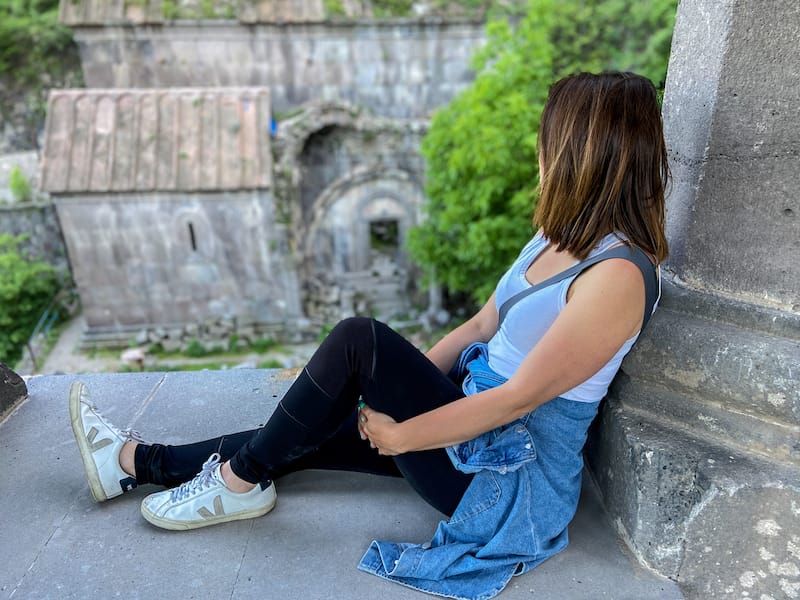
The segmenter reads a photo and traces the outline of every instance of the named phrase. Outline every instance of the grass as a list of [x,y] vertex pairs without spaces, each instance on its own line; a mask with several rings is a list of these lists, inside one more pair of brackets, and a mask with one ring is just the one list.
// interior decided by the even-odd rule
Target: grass
[[[166,352],[160,344],[150,345],[147,349],[147,364],[141,367],[125,365],[120,362],[120,354],[125,348],[93,348],[85,352],[87,358],[105,361],[107,371],[120,373],[218,370],[234,368],[246,360],[260,369],[281,369],[285,367],[287,359],[292,354],[291,348],[270,337],[264,337],[254,340],[245,348],[236,348],[238,339],[234,336],[226,343],[221,342],[216,347],[207,350],[203,342],[197,339],[190,340],[184,350]],[[448,326],[431,332],[426,331],[421,325],[403,326],[398,323],[400,332],[424,352],[428,349],[454,326],[458,324],[457,320]],[[53,345],[68,323],[63,323],[54,328],[49,337],[49,347]],[[318,342],[322,341],[334,326],[327,323],[318,337]],[[137,346],[132,339],[130,347]]]
[[[120,373],[216,370],[232,368],[240,364],[245,357],[256,364],[256,368],[263,369],[284,368],[286,363],[283,355],[290,355],[290,348],[269,337],[258,338],[242,349],[237,347],[238,336],[232,336],[227,343],[220,343],[209,349],[198,339],[189,340],[181,351],[165,351],[159,343],[149,345],[146,351],[148,363],[141,368],[120,363],[120,354],[125,348],[92,348],[86,352],[86,356],[91,359],[105,360],[112,364],[111,371]],[[136,347],[135,341],[131,341],[130,347]]]

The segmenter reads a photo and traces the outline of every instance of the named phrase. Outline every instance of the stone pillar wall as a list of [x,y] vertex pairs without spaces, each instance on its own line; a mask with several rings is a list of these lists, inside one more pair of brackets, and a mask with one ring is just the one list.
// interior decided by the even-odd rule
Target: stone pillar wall
[[695,0],[682,3],[669,70],[664,106],[665,132],[671,152],[674,186],[669,200],[668,235],[671,246],[670,269],[689,286],[739,297],[749,302],[800,312],[800,174],[798,154],[800,150],[800,43],[800,3],[793,0],[753,2],[718,0],[703,2]]
[[651,567],[679,581],[687,598],[800,598],[800,262],[800,159],[800,45],[800,5],[794,0],[683,0],[679,7],[664,103],[665,130],[674,180],[668,200],[668,236],[671,246],[661,307],[613,385],[589,446],[588,461],[615,524],[636,555]]

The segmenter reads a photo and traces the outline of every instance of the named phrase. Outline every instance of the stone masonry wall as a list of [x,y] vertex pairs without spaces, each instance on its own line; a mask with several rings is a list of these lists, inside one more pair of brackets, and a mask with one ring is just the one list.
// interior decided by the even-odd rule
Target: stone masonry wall
[[212,323],[218,320],[236,318],[238,323],[285,324],[299,317],[299,301],[296,296],[297,285],[287,255],[284,227],[275,219],[273,203],[269,192],[237,192],[229,193],[92,195],[58,198],[57,205],[73,265],[73,274],[81,299],[89,334],[138,332],[146,325],[172,328],[191,323]]
[[12,235],[29,234],[29,238],[22,243],[21,247],[35,257],[41,259],[66,272],[68,268],[68,261],[60,224],[54,206],[48,202],[39,202],[6,206],[0,205],[0,233],[7,233]]
[[473,78],[468,66],[471,54],[485,39],[483,22],[460,20],[393,20],[384,22],[265,25],[241,25],[227,22],[178,22],[165,26],[141,26],[133,28],[118,26],[76,28],[75,34],[80,50],[86,85],[91,88],[259,85],[271,88],[273,110],[277,113],[288,111],[308,100],[337,100],[364,107],[379,115],[395,118],[428,117],[433,109],[447,102]]

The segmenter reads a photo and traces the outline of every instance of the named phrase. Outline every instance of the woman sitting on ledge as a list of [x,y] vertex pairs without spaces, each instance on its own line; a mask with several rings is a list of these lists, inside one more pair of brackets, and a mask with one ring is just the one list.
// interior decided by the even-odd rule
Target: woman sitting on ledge
[[364,317],[343,320],[324,341],[262,428],[180,446],[143,443],[109,424],[89,402],[86,387],[76,382],[70,392],[70,416],[93,497],[102,502],[144,483],[174,488],[148,495],[141,503],[142,516],[155,526],[177,531],[265,515],[276,504],[275,480],[300,469],[339,469],[405,477],[423,499],[448,516],[426,545],[372,542],[358,568],[426,592],[456,598],[489,598],[500,592],[513,576],[527,571],[567,546],[567,527],[575,512],[580,490],[582,451],[588,428],[614,375],[655,308],[659,288],[657,265],[668,255],[664,229],[664,189],[668,168],[656,90],[647,79],[627,73],[573,75],[553,84],[541,120],[539,136],[540,197],[533,222],[540,228],[499,282],[483,309],[424,354],[384,324]]

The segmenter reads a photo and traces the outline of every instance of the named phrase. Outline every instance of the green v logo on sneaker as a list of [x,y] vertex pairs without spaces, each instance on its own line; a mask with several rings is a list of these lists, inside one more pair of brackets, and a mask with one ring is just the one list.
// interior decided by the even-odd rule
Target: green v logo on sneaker
[[111,444],[112,444],[112,440],[108,438],[102,439],[96,443],[94,441],[100,431],[95,427],[91,427],[87,436],[87,440],[90,446],[92,452],[95,452]]
[[214,513],[212,514],[206,507],[202,507],[197,510],[198,514],[205,519],[210,519],[215,517],[224,515],[225,513],[222,504],[222,500],[220,495],[218,495],[214,498],[213,503]]

